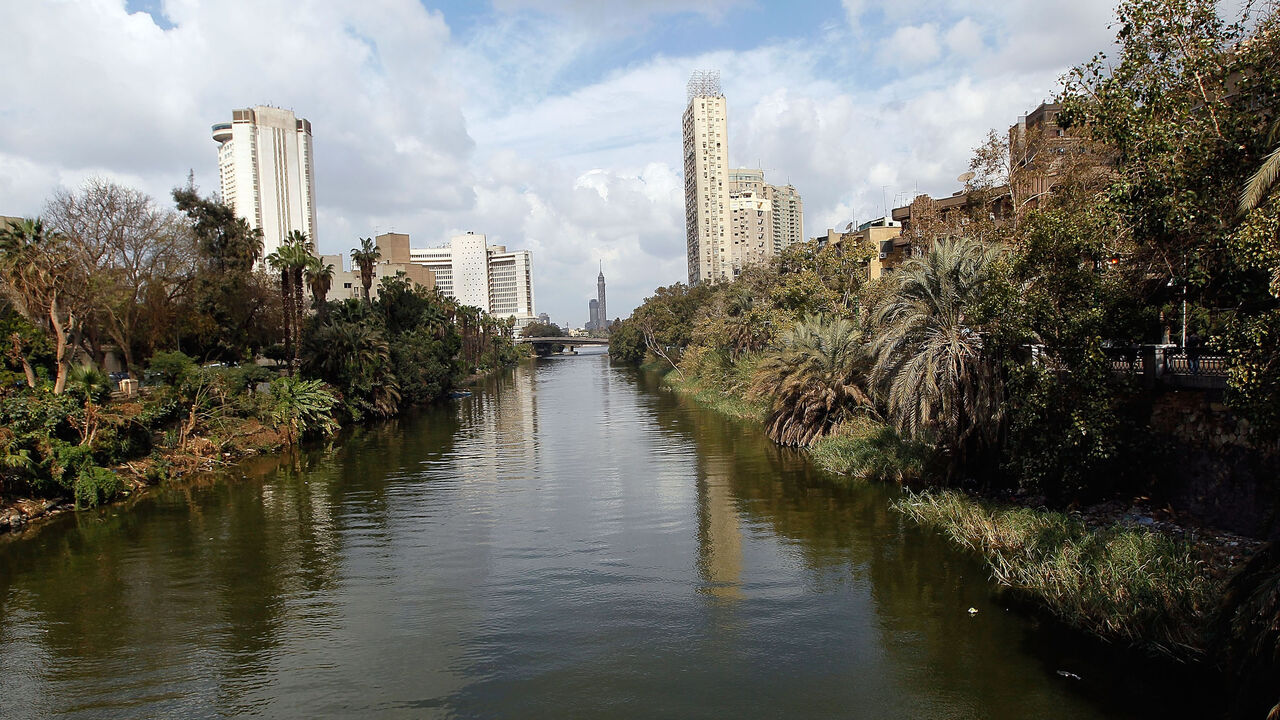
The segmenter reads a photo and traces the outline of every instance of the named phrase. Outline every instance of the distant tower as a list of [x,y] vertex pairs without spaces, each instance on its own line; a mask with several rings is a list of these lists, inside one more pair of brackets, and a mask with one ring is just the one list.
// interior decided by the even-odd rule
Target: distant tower
[[297,118],[292,111],[264,106],[233,110],[232,121],[212,125],[212,137],[218,144],[221,199],[252,227],[263,231],[263,258],[277,250],[292,230],[302,231],[314,244],[316,219],[313,180],[312,130],[309,120]]
[[599,304],[597,299],[591,299],[589,303],[589,320],[586,327],[587,331],[594,331],[599,325]]
[[597,281],[598,322],[601,329],[608,329],[610,321],[609,320],[606,307],[606,286],[602,268],[602,260]]

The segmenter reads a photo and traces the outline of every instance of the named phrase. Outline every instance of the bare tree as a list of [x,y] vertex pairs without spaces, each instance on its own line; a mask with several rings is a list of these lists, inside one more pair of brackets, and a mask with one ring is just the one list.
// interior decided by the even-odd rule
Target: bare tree
[[94,301],[89,318],[120,350],[126,370],[135,374],[138,365],[136,355],[140,344],[149,353],[156,338],[145,331],[148,323],[165,320],[177,298],[185,291],[194,270],[194,242],[189,229],[174,212],[159,208],[151,197],[142,192],[101,178],[91,178],[77,191],[59,190],[46,206],[46,215],[51,226],[67,239],[82,266],[80,273],[87,281]]

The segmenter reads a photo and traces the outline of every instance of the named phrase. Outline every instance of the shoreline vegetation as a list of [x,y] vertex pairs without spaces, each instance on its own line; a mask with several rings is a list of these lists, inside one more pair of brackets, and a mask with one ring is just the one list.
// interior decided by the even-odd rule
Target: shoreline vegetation
[[[1206,669],[1228,681],[1222,712],[1237,718],[1280,718],[1280,550],[1280,450],[1280,173],[1280,18],[1272,5],[1225,18],[1214,3],[1123,0],[1117,8],[1117,51],[1088,60],[1064,75],[1050,133],[993,132],[975,149],[963,190],[944,205],[922,195],[905,208],[900,238],[875,247],[853,231],[781,249],[767,262],[741,266],[732,278],[659,288],[611,331],[612,360],[662,372],[666,385],[710,408],[757,425],[777,444],[807,449],[816,465],[859,482],[883,480],[910,491],[894,505],[908,520],[941,533],[984,559],[997,585],[1031,601],[1068,625],[1111,643]],[[1160,379],[1155,348],[1183,364],[1182,378]],[[1211,361],[1217,378],[1199,377]]]
[[[46,207],[47,219],[24,220],[0,228],[0,335],[6,344],[0,370],[0,533],[22,529],[38,518],[112,502],[170,478],[254,454],[278,451],[331,436],[344,426],[393,417],[411,408],[442,400],[456,387],[513,364],[530,351],[515,344],[514,321],[495,318],[400,276],[384,277],[371,294],[379,250],[367,238],[351,253],[362,280],[359,299],[327,300],[334,268],[321,265],[308,238],[297,232],[278,250],[263,258],[261,235],[220,202],[200,197],[192,186],[173,191],[177,211],[164,209],[143,193],[95,178],[77,192],[59,191]],[[125,370],[108,377],[108,355],[114,355]]]
[[[1218,549],[1214,544],[1199,545],[1178,532],[1168,534],[1122,518],[1123,512],[1096,513],[1088,522],[1083,516],[1001,501],[925,483],[927,453],[903,445],[890,426],[860,418],[806,447],[810,459],[821,469],[855,483],[888,482],[903,485],[907,494],[894,502],[892,507],[914,523],[939,531],[959,547],[976,553],[987,562],[993,582],[1044,609],[1067,625],[1107,640],[1182,661],[1200,661],[1205,655],[1200,632],[1210,618],[1210,610],[1224,592],[1226,576],[1236,558],[1217,558],[1227,563],[1215,572],[1205,557]],[[679,394],[727,417],[762,425],[767,407],[757,399],[739,396],[693,378],[676,376],[668,365],[650,361],[640,369],[664,374],[663,383]],[[1231,543],[1242,543],[1249,552],[1262,543],[1228,534]]]

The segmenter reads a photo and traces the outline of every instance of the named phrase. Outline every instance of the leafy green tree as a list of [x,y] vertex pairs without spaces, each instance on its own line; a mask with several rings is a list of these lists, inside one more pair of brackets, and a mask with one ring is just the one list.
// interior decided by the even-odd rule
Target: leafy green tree
[[193,311],[184,328],[182,346],[199,356],[238,361],[275,342],[276,329],[282,325],[274,316],[279,311],[267,278],[254,273],[255,266],[262,258],[262,236],[260,230],[252,228],[228,206],[213,199],[201,198],[193,187],[174,189],[173,195],[179,210],[185,213],[196,240],[198,252],[198,270],[191,291]]
[[[14,309],[9,299],[0,294],[0,346],[3,346],[3,354],[14,370],[21,372],[21,381],[29,388],[35,388],[39,382],[37,367],[43,372],[53,364],[53,351],[47,334]],[[19,382],[16,375],[11,383],[6,381],[6,386],[13,386]]]
[[[1276,250],[1277,214],[1267,209],[1265,173],[1253,184],[1248,176],[1270,164],[1275,147],[1266,130],[1280,108],[1280,39],[1274,5],[1257,10],[1248,6],[1234,17],[1210,0],[1124,0],[1117,9],[1119,54],[1097,57],[1073,71],[1067,78],[1060,121],[1070,128],[1078,127],[1107,149],[1111,163],[1105,174],[1110,181],[1093,203],[1099,213],[1110,213],[1115,231],[1115,262],[1129,274],[1142,306],[1176,308],[1185,296],[1193,318],[1204,313],[1215,318],[1210,346],[1243,349],[1231,355],[1230,402],[1235,409],[1251,414],[1264,407],[1251,401],[1278,379],[1260,371],[1280,365],[1269,359],[1280,353],[1280,343],[1266,332],[1278,307],[1268,288],[1279,263]],[[1241,189],[1252,186],[1254,202],[1241,225]],[[1257,352],[1242,351],[1251,340],[1263,341]],[[1259,427],[1266,425],[1262,416],[1251,415]]]
[[154,354],[150,360],[148,370],[159,375],[164,383],[172,387],[178,387],[189,373],[196,367],[193,359],[179,351],[162,351]]
[[553,323],[539,323],[535,322],[527,325],[521,330],[521,337],[529,338],[538,337],[565,337],[566,333],[561,327]]
[[971,447],[994,444],[1003,418],[1003,384],[996,361],[987,350],[984,329],[977,323],[981,299],[1001,249],[970,240],[938,240],[924,257],[908,261],[891,277],[892,289],[874,312],[875,329],[872,350],[876,362],[872,375],[875,385],[882,390],[890,418],[905,436],[935,442],[950,455],[953,473],[964,463]]
[[757,367],[753,387],[755,395],[770,400],[769,414],[766,420],[766,432],[776,443],[806,447],[828,433],[841,422],[857,413],[874,412],[873,402],[866,388],[866,380],[870,365],[862,332],[854,322],[844,317],[809,316],[781,336],[778,348],[765,354]]
[[611,329],[609,348],[609,354],[612,361],[632,365],[638,365],[643,362],[646,354],[646,347],[643,333],[638,329],[635,323],[629,319],[622,321]]

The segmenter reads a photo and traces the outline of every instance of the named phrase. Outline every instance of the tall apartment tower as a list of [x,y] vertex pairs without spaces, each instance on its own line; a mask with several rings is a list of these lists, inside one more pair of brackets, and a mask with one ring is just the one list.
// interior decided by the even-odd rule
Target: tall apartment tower
[[609,327],[610,321],[607,314],[606,303],[606,286],[601,264],[600,272],[598,276],[597,283],[598,320],[601,328],[606,329]]
[[802,200],[797,190],[792,185],[780,186],[768,185],[767,190],[772,210],[772,227],[774,251],[778,253],[792,245],[804,241],[803,216],[803,207]]
[[775,255],[774,228],[774,214],[768,191],[770,187],[764,183],[764,171],[755,169],[731,169],[728,174],[732,252],[740,261],[739,267],[765,260]]
[[804,240],[803,227],[803,205],[799,194],[792,185],[777,186],[766,183],[763,169],[736,168],[729,171],[728,178],[733,241],[744,265],[778,255],[789,246]]
[[312,130],[310,121],[296,117],[293,111],[264,106],[232,111],[232,121],[212,125],[212,137],[218,144],[220,187],[222,199],[232,207],[236,214],[263,233],[263,258],[277,250],[291,231],[299,230],[315,243],[316,212],[314,200]]
[[685,187],[688,279],[690,284],[721,279],[733,280],[740,264],[733,255],[730,240],[730,208],[728,192],[727,104],[721,91],[719,71],[699,71],[693,73],[687,87],[688,104],[682,120]]
[[595,330],[600,326],[599,317],[599,302],[596,298],[589,301],[589,320],[585,328],[586,330],[591,331]]

